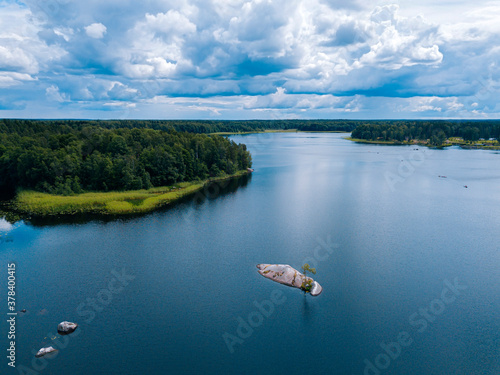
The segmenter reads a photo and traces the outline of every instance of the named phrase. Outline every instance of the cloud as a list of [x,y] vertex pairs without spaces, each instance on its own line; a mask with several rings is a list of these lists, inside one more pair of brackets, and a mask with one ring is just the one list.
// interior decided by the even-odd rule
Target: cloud
[[178,67],[186,67],[191,63],[184,57],[185,38],[196,33],[196,25],[190,22],[186,15],[174,10],[170,10],[165,13],[159,13],[155,15],[147,13],[142,20],[138,21],[128,33],[129,41],[124,48],[119,48],[117,52],[121,59],[116,69],[131,78],[163,78],[176,75]]
[[8,79],[9,85],[32,79],[30,77],[37,74],[65,55],[64,50],[56,45],[47,45],[44,41],[40,40],[38,33],[39,29],[34,24],[30,23],[31,12],[27,9],[15,4],[0,4],[0,23],[2,27],[0,31],[0,70],[3,74],[3,81],[5,87],[6,77],[6,72],[10,72]]
[[60,92],[58,87],[54,85],[52,85],[46,89],[46,96],[49,101],[53,101],[61,103],[62,103],[69,100],[66,94]]
[[33,81],[34,79],[28,74],[19,73],[15,72],[1,72],[0,70],[0,88],[5,88],[22,84],[23,81]]
[[163,38],[170,40],[176,37],[192,33],[196,31],[196,25],[190,22],[186,16],[174,10],[170,10],[165,13],[159,13],[155,15],[150,14],[146,14],[144,21],[136,25],[136,29],[146,29],[146,32],[161,33]]
[[345,46],[350,45],[356,43],[361,43],[365,41],[366,37],[365,33],[361,30],[355,21],[351,21],[346,23],[339,26],[335,32],[335,37],[333,41],[332,40],[332,45],[341,46]]
[[420,64],[433,65],[439,64],[442,60],[443,56],[437,44],[431,42],[432,34],[436,30],[432,27],[425,24],[422,19],[418,18],[409,19],[400,17],[398,14],[399,7],[395,5],[376,7],[371,16],[372,27],[380,31],[375,38],[375,43],[370,46],[370,51],[362,56],[358,61],[359,65],[377,65],[389,69],[399,69],[402,67]]
[[112,86],[107,93],[107,94],[110,99],[121,100],[130,100],[135,98],[138,94],[139,93],[137,89],[130,88],[120,82],[113,82]]
[[[103,38],[107,30],[106,26],[101,23],[94,23],[85,27],[85,31],[88,36],[95,39],[99,39]],[[60,35],[65,36],[65,34],[61,31],[59,31]]]
[[65,116],[67,111],[84,117],[106,115],[130,116],[169,115],[160,106],[164,105],[179,116],[190,117],[189,110],[208,116],[226,116],[243,117],[276,115],[276,111],[286,116],[378,116],[383,113],[389,117],[434,116],[492,116],[499,111],[496,101],[500,90],[500,51],[497,41],[500,36],[500,7],[492,2],[456,0],[437,3],[426,0],[416,3],[400,2],[400,6],[376,0],[370,2],[330,0],[236,0],[214,1],[179,0],[153,0],[139,3],[131,0],[87,0],[83,2],[25,0],[24,4],[0,2],[0,91],[1,114],[19,117],[54,108],[58,111],[48,117]]

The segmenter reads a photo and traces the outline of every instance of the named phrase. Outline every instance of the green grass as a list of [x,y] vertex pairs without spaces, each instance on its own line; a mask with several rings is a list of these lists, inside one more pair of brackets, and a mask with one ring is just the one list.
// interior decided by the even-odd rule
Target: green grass
[[457,145],[463,148],[482,149],[496,150],[500,149],[500,142],[496,140],[486,140],[470,141],[466,141],[459,137],[451,137],[446,141],[453,145]]
[[172,186],[154,188],[146,190],[115,192],[92,192],[69,196],[55,195],[33,191],[19,191],[11,206],[15,211],[36,216],[67,215],[83,213],[107,214],[114,215],[140,213],[148,212],[176,201],[201,189],[208,183],[241,176],[248,173],[245,171],[241,171],[233,175],[215,178],[204,181],[178,183]]

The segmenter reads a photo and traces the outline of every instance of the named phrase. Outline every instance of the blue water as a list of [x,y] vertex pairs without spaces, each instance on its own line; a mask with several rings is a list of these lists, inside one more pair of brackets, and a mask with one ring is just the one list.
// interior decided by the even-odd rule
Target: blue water
[[[1,373],[60,374],[487,374],[500,374],[500,154],[491,151],[451,149],[433,151],[423,147],[363,145],[344,140],[345,134],[282,133],[233,136],[234,141],[247,144],[254,157],[254,176],[224,187],[214,187],[170,209],[140,217],[118,220],[56,223],[40,221],[11,224],[0,220],[0,289],[3,312],[7,313],[7,263],[16,262],[17,308],[28,310],[16,318],[16,370],[9,368],[5,356],[0,361]],[[257,274],[257,263],[286,263],[298,268],[307,261],[315,267],[324,292],[318,297],[304,296],[302,292],[272,282]],[[56,357],[33,362],[33,352],[48,344],[60,348]],[[56,334],[57,324],[65,319],[80,324],[76,333],[62,338]],[[6,319],[2,319],[1,350],[8,348]],[[265,317],[256,306],[262,304],[268,309]],[[116,274],[130,275],[124,279],[115,281]]]

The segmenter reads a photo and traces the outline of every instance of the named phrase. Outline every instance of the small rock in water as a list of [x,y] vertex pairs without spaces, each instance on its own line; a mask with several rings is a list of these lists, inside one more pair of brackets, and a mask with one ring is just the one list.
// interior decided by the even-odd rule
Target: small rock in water
[[78,326],[78,324],[66,321],[60,322],[57,329],[59,334],[64,335],[70,334],[71,333],[75,331]]
[[42,357],[47,354],[58,351],[51,346],[50,347],[42,348],[36,353],[35,357],[40,358],[38,357]]
[[289,286],[297,288],[303,290],[302,286],[305,281],[311,282],[311,287],[309,291],[312,296],[317,296],[322,292],[322,288],[319,283],[318,283],[311,278],[304,275],[295,269],[288,265],[274,264],[258,264],[257,267],[259,270],[258,272],[263,276],[273,281]]

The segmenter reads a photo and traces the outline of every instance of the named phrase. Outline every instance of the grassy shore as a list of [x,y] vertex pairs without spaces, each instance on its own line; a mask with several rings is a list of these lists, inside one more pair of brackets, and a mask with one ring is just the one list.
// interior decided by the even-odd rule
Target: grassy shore
[[394,141],[378,140],[373,140],[361,139],[349,137],[345,137],[345,139],[350,140],[354,142],[361,143],[374,144],[393,145],[402,145],[417,144],[415,143]]
[[86,213],[115,215],[141,213],[148,212],[176,201],[200,190],[209,183],[242,176],[249,172],[241,171],[233,175],[209,179],[204,181],[184,182],[165,187],[158,187],[146,190],[115,192],[92,192],[68,196],[55,195],[26,190],[18,193],[11,206],[14,211],[26,214],[38,216],[67,215]]
[[450,137],[446,142],[451,145],[457,145],[465,149],[479,149],[496,150],[500,150],[500,142],[495,140],[487,140],[469,141],[465,141],[461,138],[457,137]]

